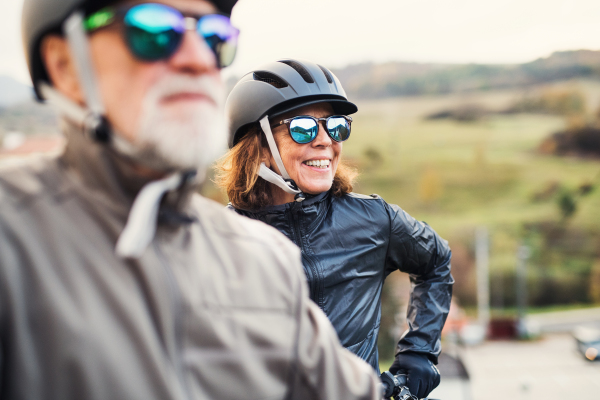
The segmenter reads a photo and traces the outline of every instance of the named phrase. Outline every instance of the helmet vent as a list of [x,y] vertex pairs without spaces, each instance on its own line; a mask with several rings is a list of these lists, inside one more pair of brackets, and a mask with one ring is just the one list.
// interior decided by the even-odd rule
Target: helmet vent
[[333,79],[331,75],[327,69],[320,65],[317,66],[321,69],[325,76],[329,84],[331,84],[333,83]]
[[299,63],[295,61],[291,60],[280,60],[279,62],[289,65],[291,67],[296,70],[307,83],[314,83],[314,80],[306,68]]
[[289,86],[286,82],[276,75],[266,71],[257,71],[253,73],[253,80],[264,82],[273,86],[278,89],[280,89]]

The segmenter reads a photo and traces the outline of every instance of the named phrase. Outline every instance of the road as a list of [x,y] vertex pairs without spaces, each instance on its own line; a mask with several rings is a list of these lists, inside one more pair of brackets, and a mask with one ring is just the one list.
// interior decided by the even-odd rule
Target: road
[[600,328],[600,307],[584,309],[533,314],[527,316],[527,321],[529,325],[543,333],[564,333],[571,332],[577,326],[585,326],[595,328]]
[[550,400],[575,399],[600,400],[600,362],[590,362],[584,359],[582,355],[576,351],[575,342],[571,335],[567,333],[546,334],[542,339],[531,341],[489,341],[477,346],[459,350],[470,377],[469,382],[452,378],[444,380],[439,389],[433,392],[431,397],[446,400]]

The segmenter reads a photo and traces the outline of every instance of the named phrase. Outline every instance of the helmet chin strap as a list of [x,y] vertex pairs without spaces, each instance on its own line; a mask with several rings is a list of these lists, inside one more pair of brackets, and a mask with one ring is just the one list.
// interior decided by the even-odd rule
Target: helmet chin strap
[[295,195],[295,201],[300,202],[306,198],[302,191],[298,188],[296,184],[290,177],[285,168],[273,136],[268,118],[268,116],[264,116],[259,122],[262,129],[266,137],[273,158],[281,174],[280,175],[271,170],[262,162],[259,171],[259,176],[269,182],[276,185],[287,193]]
[[45,82],[39,82],[38,86],[44,98],[61,114],[82,128],[87,135],[93,140],[110,145],[119,153],[135,161],[143,164],[142,160],[138,159],[137,152],[132,143],[115,133],[105,116],[105,108],[96,82],[96,77],[91,58],[87,34],[84,29],[84,15],[82,11],[75,11],[63,22],[63,30],[73,57],[77,74],[83,90],[86,106],[84,107],[71,100]]
[[83,128],[84,132],[94,140],[100,141],[98,137],[98,129],[105,129],[109,132],[110,144],[120,153],[131,158],[135,158],[135,150],[132,144],[118,135],[110,134],[111,130],[110,126],[103,116],[99,121],[97,117],[90,109],[84,108],[44,82],[39,82],[38,86],[42,95],[51,106],[60,114],[78,126]]
[[110,126],[104,117],[105,110],[96,81],[87,36],[83,27],[84,21],[84,15],[82,11],[75,11],[66,19],[63,25],[63,29],[74,60],[75,66],[79,80],[82,86],[87,108],[87,114],[84,126],[89,133],[92,133],[95,139],[101,142],[109,142],[111,138]]
[[[63,28],[74,59],[78,77],[82,86],[86,104],[84,108],[44,82],[39,85],[42,94],[62,115],[81,127],[92,139],[106,144],[113,147],[116,151],[138,162],[133,144],[114,132],[104,116],[105,110],[96,81],[88,44],[88,39],[83,27],[83,15],[82,11],[76,11],[65,21]],[[157,218],[161,200],[166,193],[176,189],[184,182],[185,177],[182,171],[177,171],[163,178],[147,183],[138,193],[130,210],[126,224],[118,239],[115,251],[118,256],[124,258],[140,258],[153,239],[156,231]]]

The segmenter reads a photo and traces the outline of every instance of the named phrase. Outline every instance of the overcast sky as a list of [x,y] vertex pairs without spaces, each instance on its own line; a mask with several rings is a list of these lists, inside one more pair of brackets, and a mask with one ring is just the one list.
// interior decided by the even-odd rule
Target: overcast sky
[[[239,75],[258,65],[283,57],[293,57],[309,59],[330,67],[338,67],[357,62],[394,60],[428,62],[475,63],[519,63],[546,56],[557,50],[600,49],[600,0],[594,0],[291,0],[240,0],[233,13],[233,21],[242,31],[237,59],[225,75]],[[8,75],[23,82],[29,82],[22,51],[20,35],[20,16],[22,0],[0,0],[0,75]]]

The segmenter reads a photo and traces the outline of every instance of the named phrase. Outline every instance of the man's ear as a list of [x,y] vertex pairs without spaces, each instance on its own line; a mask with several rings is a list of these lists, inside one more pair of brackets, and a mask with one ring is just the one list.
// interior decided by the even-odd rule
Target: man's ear
[[66,39],[58,35],[49,35],[43,38],[40,48],[41,53],[41,57],[53,86],[64,95],[76,102],[82,105],[85,103],[83,93],[79,81],[74,60]]

